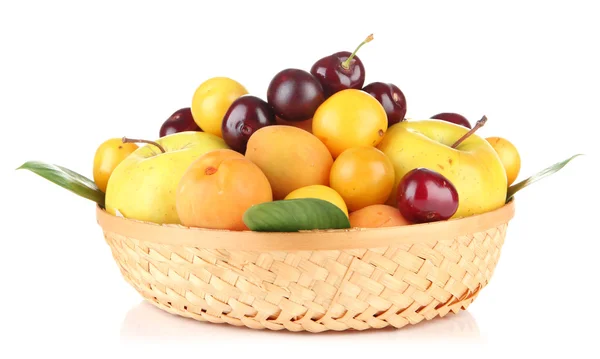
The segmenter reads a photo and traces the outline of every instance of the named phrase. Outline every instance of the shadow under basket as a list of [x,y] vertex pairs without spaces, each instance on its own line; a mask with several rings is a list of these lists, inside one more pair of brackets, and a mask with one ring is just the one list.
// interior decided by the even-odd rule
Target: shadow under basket
[[465,218],[433,223],[388,228],[279,233],[241,232],[199,229],[173,225],[159,225],[112,216],[99,207],[96,208],[97,220],[123,276],[147,301],[170,313],[203,321],[260,329],[319,332],[392,327],[398,328],[465,310],[489,282],[499,259],[508,224],[514,215],[514,200],[496,210]]

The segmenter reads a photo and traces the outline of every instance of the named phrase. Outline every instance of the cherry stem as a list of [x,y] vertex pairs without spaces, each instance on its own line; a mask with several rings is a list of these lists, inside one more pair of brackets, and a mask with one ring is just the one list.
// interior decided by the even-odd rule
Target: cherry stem
[[358,45],[358,46],[355,50],[341,65],[344,69],[349,69],[351,60],[353,59],[360,48],[365,44],[373,40],[374,39],[373,34],[370,34],[362,43]]
[[455,148],[459,145],[467,138],[477,131],[480,128],[484,126],[487,121],[487,117],[485,115],[478,121],[477,121],[474,127],[455,142],[455,143],[450,147]]
[[166,153],[165,149],[161,145],[156,142],[147,140],[139,139],[132,139],[125,137],[123,137],[122,140],[123,143],[135,143],[139,142],[140,143],[145,143],[153,145],[159,148],[162,153]]

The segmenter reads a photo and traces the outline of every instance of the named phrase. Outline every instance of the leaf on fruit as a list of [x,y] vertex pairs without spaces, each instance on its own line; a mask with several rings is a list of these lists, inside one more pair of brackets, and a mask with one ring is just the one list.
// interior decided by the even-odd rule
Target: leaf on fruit
[[561,162],[559,162],[549,167],[526,179],[509,187],[507,193],[507,197],[506,202],[510,201],[516,193],[529,185],[542,179],[558,171],[564,167],[572,160],[576,157],[583,154],[577,154]]
[[48,180],[82,197],[93,201],[102,207],[104,207],[105,194],[100,190],[93,181],[80,174],[61,166],[45,163],[38,161],[28,161],[16,169],[25,169],[31,171]]
[[250,230],[264,232],[296,232],[302,230],[346,229],[350,227],[349,219],[341,209],[329,202],[324,200],[313,198],[299,198],[301,199],[277,200],[279,201],[266,202],[252,206],[246,211],[243,217],[243,221]]

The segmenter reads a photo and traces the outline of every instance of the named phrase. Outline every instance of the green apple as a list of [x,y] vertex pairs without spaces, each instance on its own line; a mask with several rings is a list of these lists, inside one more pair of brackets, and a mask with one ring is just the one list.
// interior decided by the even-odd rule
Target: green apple
[[119,211],[124,217],[134,219],[162,224],[180,224],[176,209],[176,189],[181,178],[192,162],[202,155],[212,150],[229,148],[222,138],[205,132],[188,131],[176,133],[162,137],[154,142],[162,146],[165,152],[155,145],[148,144],[134,151],[115,168],[108,181],[105,200],[107,212],[114,215]]
[[446,177],[455,187],[458,193],[459,201],[458,209],[452,218],[459,218],[487,212],[499,208],[505,204],[507,191],[507,178],[501,160],[489,142],[473,133],[456,147],[452,148],[453,144],[469,131],[468,128],[444,121],[433,119],[426,120],[409,120],[398,123],[390,127],[378,148],[390,158],[394,166],[395,172],[395,185],[387,203],[396,206],[397,187],[400,181],[406,173],[415,168],[423,167],[439,173]]

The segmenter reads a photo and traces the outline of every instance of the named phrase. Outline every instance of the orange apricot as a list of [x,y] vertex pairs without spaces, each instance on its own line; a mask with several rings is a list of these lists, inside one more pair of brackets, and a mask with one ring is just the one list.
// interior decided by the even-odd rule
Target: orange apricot
[[373,228],[388,227],[409,225],[412,223],[404,218],[398,209],[392,206],[384,204],[374,204],[376,205],[371,205],[350,213],[349,218],[351,227],[366,228]]
[[243,221],[244,212],[253,205],[272,201],[272,191],[269,181],[259,167],[247,159],[241,154],[229,149],[221,149],[208,152],[194,161],[186,171],[179,183],[176,196],[176,209],[181,222],[184,226],[216,229],[239,230],[246,230],[247,228]]
[[274,200],[280,200],[296,189],[312,185],[329,185],[329,177],[333,159],[328,149],[317,137],[306,131],[296,127],[283,125],[272,125],[258,129],[248,140],[245,156],[259,167],[268,178],[273,190],[273,196]]

